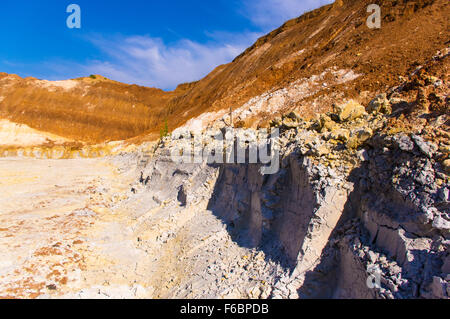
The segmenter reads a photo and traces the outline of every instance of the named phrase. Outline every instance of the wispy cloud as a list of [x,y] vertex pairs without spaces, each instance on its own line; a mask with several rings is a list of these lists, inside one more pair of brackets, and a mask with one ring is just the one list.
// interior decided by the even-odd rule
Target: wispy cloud
[[334,0],[244,0],[243,3],[242,14],[252,21],[253,25],[260,27],[262,31],[266,32],[281,25],[288,20],[297,17],[306,12],[324,5],[334,2]]
[[334,0],[244,0],[241,9],[242,14],[248,18],[259,31],[255,32],[230,33],[221,31],[205,32],[210,38],[210,42],[202,43],[186,39],[182,39],[174,43],[165,43],[162,39],[145,36],[139,36],[106,38],[94,37],[89,40],[107,55],[103,61],[92,61],[85,66],[87,72],[100,74],[119,81],[169,89],[173,89],[176,85],[201,79],[219,65],[229,62],[265,33],[279,26],[287,20],[299,16],[305,12],[326,4],[332,3]]
[[212,40],[207,43],[200,43],[187,39],[183,39],[171,44],[165,43],[162,39],[145,36],[117,37],[111,38],[93,37],[89,40],[106,55],[105,61],[91,61],[84,68],[90,73],[97,73],[116,80],[128,83],[133,83],[167,89],[172,89],[180,83],[198,80],[208,74],[212,69],[221,64],[228,63],[255,41],[262,34],[250,32],[239,34],[232,34],[224,32],[208,33]]
[[[39,74],[43,77],[51,80],[82,76],[90,74],[100,74],[112,79],[127,83],[161,88],[167,90],[173,89],[180,83],[189,82],[201,79],[219,65],[230,62],[238,55],[255,42],[258,37],[279,26],[287,20],[299,16],[304,12],[334,1],[330,0],[242,0],[242,4],[239,10],[253,25],[253,31],[233,32],[221,31],[205,32],[209,40],[205,42],[200,42],[185,38],[169,43],[160,38],[140,35],[130,36],[90,36],[85,39],[90,42],[101,52],[102,60],[90,60],[82,62],[55,60],[43,61],[38,64],[29,65],[13,69],[23,69],[22,74]],[[42,69],[46,70],[43,75]]]

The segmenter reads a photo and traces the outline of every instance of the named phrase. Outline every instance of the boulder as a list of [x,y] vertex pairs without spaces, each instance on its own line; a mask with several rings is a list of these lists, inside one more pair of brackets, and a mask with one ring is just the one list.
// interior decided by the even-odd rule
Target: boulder
[[335,128],[336,124],[329,116],[325,114],[321,114],[319,117],[318,123],[319,131],[322,132],[331,131]]
[[450,222],[444,219],[442,216],[438,215],[434,218],[432,225],[434,229],[435,228],[444,231],[449,231],[450,229]]
[[377,96],[369,103],[368,108],[368,112],[373,113],[379,113],[390,114],[392,111],[391,105],[385,93],[384,93]]
[[437,147],[431,143],[427,142],[421,137],[417,135],[412,135],[412,139],[418,147],[421,152],[426,156],[430,158],[432,158],[436,151],[437,151]]
[[349,130],[345,129],[339,129],[332,131],[330,134],[330,139],[336,140],[339,141],[344,142],[344,143],[348,141],[350,137],[350,133]]
[[341,122],[347,122],[352,121],[363,116],[366,112],[365,113],[365,108],[360,104],[354,100],[350,100],[349,102],[343,104],[336,107],[337,111],[336,114]]
[[450,174],[450,159],[447,159],[443,161],[442,164],[444,171],[448,174]]
[[399,134],[395,136],[394,136],[393,140],[397,145],[400,150],[404,151],[409,152],[413,151],[414,147],[414,144],[410,137],[404,134]]
[[369,128],[363,128],[353,132],[347,143],[347,147],[350,149],[355,149],[357,148],[371,138],[373,134],[373,131]]

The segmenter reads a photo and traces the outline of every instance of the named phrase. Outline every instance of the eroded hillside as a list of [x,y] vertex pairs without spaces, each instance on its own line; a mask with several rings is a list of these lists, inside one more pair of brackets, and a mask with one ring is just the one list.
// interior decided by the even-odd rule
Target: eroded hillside
[[[299,18],[286,22],[283,26],[260,39],[232,62],[218,67],[203,79],[197,82],[181,85],[173,92],[124,84],[108,80],[100,76],[57,82],[48,82],[30,78],[22,79],[14,75],[0,74],[0,115],[14,122],[26,124],[33,128],[73,139],[92,143],[126,139],[138,136],[142,139],[157,139],[166,119],[171,130],[206,112],[219,112],[230,108],[239,109],[251,100],[266,94],[267,105],[276,104],[274,108],[264,106],[255,113],[236,117],[236,122],[246,126],[267,125],[270,118],[287,111],[296,109],[307,118],[314,117],[316,113],[330,111],[336,98],[355,98],[364,105],[373,93],[381,92],[398,81],[398,77],[411,72],[448,42],[450,8],[446,0],[378,1],[382,10],[382,29],[371,30],[366,25],[367,5],[375,1],[360,1],[340,0],[332,4],[305,14]],[[310,80],[311,86],[297,86],[306,80]],[[292,88],[287,95],[279,89]],[[279,93],[272,99],[273,92]]]
[[172,95],[161,90],[128,85],[108,80],[100,76],[71,80],[54,82],[27,78],[23,79],[14,75],[0,74],[1,115],[15,122],[26,124],[35,129],[46,131],[83,142],[95,143],[99,142],[121,140],[133,137],[159,126],[161,122],[161,115],[164,111],[164,106]]

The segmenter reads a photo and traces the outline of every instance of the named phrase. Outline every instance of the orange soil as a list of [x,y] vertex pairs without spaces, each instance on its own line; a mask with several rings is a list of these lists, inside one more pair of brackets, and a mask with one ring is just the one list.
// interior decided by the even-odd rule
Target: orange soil
[[[50,90],[37,84],[36,79],[25,79],[0,73],[0,103],[0,116],[31,127],[74,139],[88,142],[127,139],[139,136],[136,140],[157,138],[166,118],[171,130],[183,124],[188,120],[205,112],[239,107],[250,99],[271,89],[282,88],[298,79],[321,73],[328,68],[351,69],[362,76],[355,81],[334,85],[294,105],[285,105],[289,109],[296,109],[307,118],[322,112],[330,111],[337,96],[341,98],[352,97],[364,104],[376,93],[384,91],[399,82],[399,76],[408,75],[437,51],[448,46],[450,6],[448,0],[338,0],[334,4],[323,7],[286,22],[283,26],[260,39],[231,63],[218,67],[200,81],[181,85],[175,91],[167,92],[157,89],[119,83],[101,77],[78,79],[79,85],[71,90],[60,88]],[[382,11],[382,27],[378,30],[369,29],[365,22],[369,15],[365,10],[370,3],[380,4]],[[269,118],[277,114],[265,114]]]

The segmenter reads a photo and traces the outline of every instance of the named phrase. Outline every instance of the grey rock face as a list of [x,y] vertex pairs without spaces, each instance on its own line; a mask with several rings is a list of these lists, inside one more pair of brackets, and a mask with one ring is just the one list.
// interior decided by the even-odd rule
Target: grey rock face
[[414,149],[414,145],[413,141],[407,136],[402,134],[394,137],[394,140],[397,144],[400,150],[405,151],[411,151]]
[[[326,142],[328,134],[301,130],[297,127],[285,131],[281,137],[281,168],[277,174],[261,176],[259,164],[174,164],[168,156],[172,141],[158,151],[143,171],[142,180],[148,179],[148,185],[142,189],[152,197],[151,206],[156,207],[173,198],[185,209],[202,200],[208,201],[207,209],[223,222],[232,240],[241,247],[261,252],[283,271],[270,279],[271,287],[261,288],[248,284],[246,295],[262,298],[308,298],[312,297],[331,298],[448,298],[448,276],[450,267],[449,246],[449,185],[438,181],[445,175],[441,164],[434,159],[435,147],[416,134],[410,138],[406,133],[390,136],[376,135],[367,139],[364,149],[349,151]],[[225,291],[231,292],[243,282],[235,281]],[[216,280],[216,273],[210,270],[205,280]],[[257,267],[269,267],[266,260]],[[243,268],[241,277],[248,271]],[[327,152],[319,151],[326,146]]]
[[391,107],[390,102],[387,98],[387,95],[384,93],[379,95],[369,103],[368,110],[368,112],[373,112],[390,113],[391,111]]
[[422,137],[415,135],[413,135],[412,138],[418,147],[421,152],[426,156],[430,158],[432,158],[434,154],[437,149],[437,147],[428,142],[424,141]]

